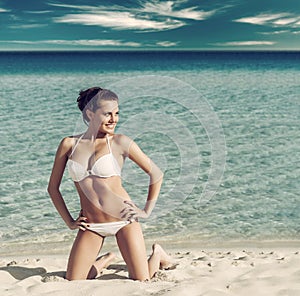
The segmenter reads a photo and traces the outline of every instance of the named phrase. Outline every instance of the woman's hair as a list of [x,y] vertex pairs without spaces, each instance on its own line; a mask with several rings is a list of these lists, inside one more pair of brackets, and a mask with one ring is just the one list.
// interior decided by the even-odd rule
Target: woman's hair
[[112,101],[117,101],[118,103],[118,96],[113,92],[107,89],[103,89],[100,87],[93,87],[85,90],[81,90],[79,93],[79,97],[77,99],[78,108],[80,109],[83,115],[83,119],[85,123],[88,123],[88,118],[86,114],[86,110],[88,109],[94,112],[99,108],[100,102],[101,100]]

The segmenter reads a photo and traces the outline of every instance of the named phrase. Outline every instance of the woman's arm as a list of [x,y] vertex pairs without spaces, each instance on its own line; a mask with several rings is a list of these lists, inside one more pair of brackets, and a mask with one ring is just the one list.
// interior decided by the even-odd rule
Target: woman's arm
[[[155,163],[145,154],[133,140],[130,140],[130,144],[127,144],[127,156],[133,161],[149,175],[150,179],[148,190],[148,194],[145,206],[142,212],[138,211],[137,213],[138,217],[145,218],[149,217],[153,209],[158,198],[162,183],[163,179],[163,173]],[[125,201],[125,203],[133,207],[133,213],[138,209],[134,209],[134,205],[131,202]]]
[[61,216],[64,221],[70,229],[75,229],[79,227],[80,229],[85,230],[81,223],[87,219],[83,217],[80,217],[76,220],[73,219],[68,209],[67,208],[61,193],[59,189],[65,168],[68,158],[69,151],[72,149],[73,139],[69,138],[64,138],[61,142],[57,150],[53,167],[51,175],[49,180],[48,187],[48,192],[50,196],[55,207]]
[[150,178],[148,194],[147,201],[154,200],[156,200],[158,197],[163,179],[163,173],[155,163],[144,153],[134,141],[132,141],[131,145],[130,145],[128,153],[128,157],[133,161],[148,174]]

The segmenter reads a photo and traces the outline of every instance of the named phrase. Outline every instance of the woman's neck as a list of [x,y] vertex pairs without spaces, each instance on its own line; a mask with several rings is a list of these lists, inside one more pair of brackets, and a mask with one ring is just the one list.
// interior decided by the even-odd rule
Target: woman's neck
[[88,128],[85,134],[86,136],[87,137],[93,139],[98,139],[105,138],[110,135],[107,133],[101,132],[98,130],[96,131],[92,129]]

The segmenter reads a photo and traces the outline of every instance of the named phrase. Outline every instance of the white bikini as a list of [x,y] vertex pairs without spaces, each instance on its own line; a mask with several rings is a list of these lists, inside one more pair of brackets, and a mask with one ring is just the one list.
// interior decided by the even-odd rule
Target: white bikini
[[72,156],[80,141],[83,137],[83,134],[77,141],[69,157],[68,164],[67,164],[70,175],[74,182],[79,182],[86,178],[90,176],[96,176],[102,178],[108,178],[114,176],[121,176],[121,169],[111,150],[111,148],[108,137],[106,137],[107,146],[108,146],[109,153],[104,155],[97,159],[93,165],[90,170],[86,170],[83,165],[71,159]]
[[[91,176],[95,177],[104,178],[108,178],[114,176],[121,176],[121,169],[117,161],[112,152],[108,135],[106,138],[109,153],[104,155],[97,159],[93,165],[89,170],[85,169],[83,165],[71,159],[72,156],[80,141],[84,135],[82,135],[77,141],[73,148],[68,161],[67,165],[69,173],[74,182],[79,182]],[[103,223],[89,223],[89,226],[87,226],[87,230],[93,231],[103,237],[115,235],[119,230],[130,223],[132,221],[124,221],[120,221]]]

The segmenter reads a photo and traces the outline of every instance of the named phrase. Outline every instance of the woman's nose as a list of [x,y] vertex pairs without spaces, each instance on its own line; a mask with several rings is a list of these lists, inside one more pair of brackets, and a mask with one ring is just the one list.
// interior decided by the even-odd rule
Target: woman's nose
[[116,118],[113,114],[110,116],[109,122],[115,122]]

